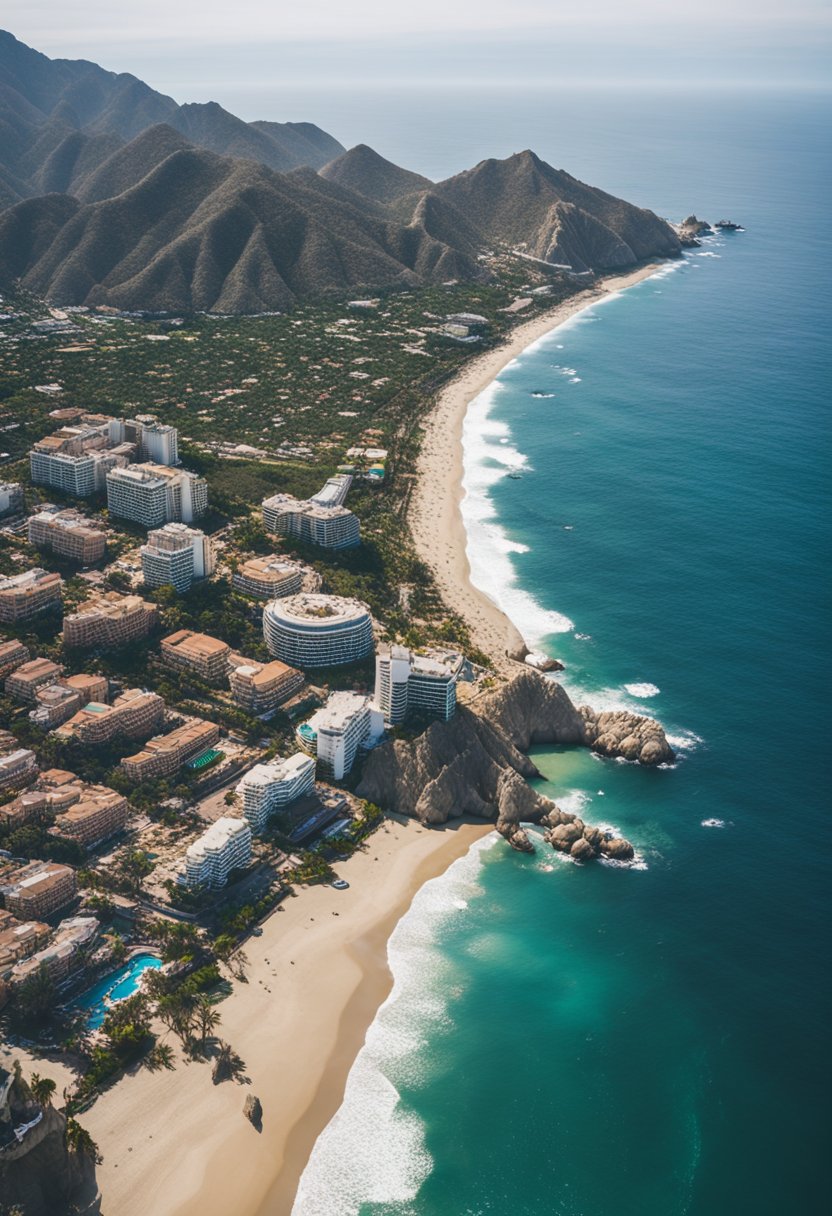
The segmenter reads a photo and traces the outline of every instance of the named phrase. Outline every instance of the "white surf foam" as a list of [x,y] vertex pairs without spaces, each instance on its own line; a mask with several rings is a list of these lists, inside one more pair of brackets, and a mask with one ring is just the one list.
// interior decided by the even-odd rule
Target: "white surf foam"
[[654,697],[660,693],[660,689],[654,684],[647,682],[641,683],[632,683],[624,685],[625,690],[633,696],[642,699]]
[[705,828],[714,828],[721,829],[729,825],[723,820],[716,818],[709,818],[701,821],[701,826]]
[[477,890],[482,854],[500,841],[494,832],[479,841],[443,875],[426,883],[416,895],[410,909],[395,929],[388,944],[388,958],[394,978],[393,989],[370,1028],[349,1075],[341,1107],[319,1137],[301,1179],[291,1216],[356,1216],[365,1204],[402,1204],[412,1202],[433,1165],[419,1117],[402,1108],[398,1086],[418,1079],[418,1049],[448,1020],[447,1001],[453,995],[448,967],[433,946],[448,916],[460,916]]

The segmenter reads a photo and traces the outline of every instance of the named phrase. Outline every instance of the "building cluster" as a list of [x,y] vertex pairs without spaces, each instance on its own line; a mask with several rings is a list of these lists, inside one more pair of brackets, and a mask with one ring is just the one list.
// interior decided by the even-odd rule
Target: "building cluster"
[[358,662],[373,653],[373,627],[369,607],[359,600],[314,593],[303,593],[282,599],[273,600],[266,605],[263,615],[263,628],[266,645],[271,655],[290,665],[301,668],[323,668]]
[[74,869],[70,866],[54,862],[35,860],[20,866],[12,862],[0,866],[0,898],[5,909],[21,921],[34,920],[47,920],[74,902],[77,892],[77,881]]
[[20,960],[13,966],[8,976],[8,982],[12,988],[23,983],[28,979],[44,970],[53,984],[59,986],[81,967],[97,944],[99,933],[99,921],[93,916],[76,916],[61,921],[48,943],[27,957]]
[[169,777],[183,765],[197,759],[213,748],[220,738],[220,728],[216,723],[194,718],[167,734],[154,736],[146,741],[140,751],[133,755],[122,759],[120,766],[129,777],[138,782]]
[[441,334],[456,341],[466,343],[474,343],[480,340],[488,325],[488,319],[482,315],[463,312],[447,315],[440,330]]
[[146,544],[141,547],[140,552],[144,585],[153,588],[170,585],[179,593],[185,593],[194,581],[206,578],[213,573],[215,564],[213,549],[210,538],[201,531],[181,522],[172,522],[149,532]]
[[323,488],[309,500],[300,500],[288,494],[280,493],[266,499],[262,505],[264,526],[267,531],[290,537],[325,548],[337,550],[354,546],[360,543],[360,526],[357,517],[343,505],[352,482],[350,474],[339,474],[328,480]]
[[75,739],[84,746],[99,746],[117,738],[142,740],[159,730],[164,723],[165,703],[157,694],[137,688],[124,690],[110,705],[102,701],[89,701],[56,730],[56,736],[65,739]]
[[69,648],[102,650],[120,648],[146,637],[158,623],[158,610],[156,605],[145,601],[136,595],[97,591],[74,612],[64,617],[63,625],[63,642]]
[[62,580],[60,575],[36,567],[19,574],[8,576],[0,576],[0,623],[18,623],[29,620],[43,612],[56,609],[60,605],[62,596]]
[[347,450],[345,463],[338,466],[339,472],[359,477],[371,483],[379,484],[383,482],[386,474],[386,462],[389,454],[387,449],[375,447],[353,447]]
[[78,417],[74,411],[59,430],[36,443],[30,453],[30,472],[33,483],[51,487],[74,497],[88,497],[105,489],[107,476],[111,471],[124,468],[135,460],[149,460],[166,467],[178,463],[178,434],[175,428],[150,421],[127,420],[83,412]]
[[278,660],[267,663],[261,663],[232,652],[227,644],[215,638],[188,630],[181,630],[161,640],[161,660],[175,670],[189,672],[207,684],[214,685],[228,684],[233,699],[239,706],[256,717],[273,711],[300,691],[305,682],[302,672]]
[[51,769],[38,774],[36,786],[0,807],[0,826],[8,833],[30,823],[49,825],[50,834],[76,842],[87,850],[123,830],[130,815],[130,807],[124,796],[104,786],[84,782],[68,771]]
[[20,643],[11,641],[0,645],[0,675],[4,676],[4,690],[6,695],[20,702],[34,706],[29,715],[35,724],[49,731],[65,722],[88,701],[96,699],[106,700],[109,685],[104,677],[93,674],[80,674],[64,677],[61,666],[45,658],[29,659],[28,649]]
[[74,509],[65,509],[52,505],[46,505],[28,519],[28,538],[31,544],[84,566],[89,566],[101,560],[106,552],[107,533],[103,525],[89,519]]

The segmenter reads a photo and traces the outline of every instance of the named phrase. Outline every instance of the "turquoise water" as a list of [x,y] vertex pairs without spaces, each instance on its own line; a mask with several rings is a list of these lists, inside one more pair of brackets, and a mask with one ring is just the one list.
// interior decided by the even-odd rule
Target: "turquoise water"
[[96,1030],[100,1028],[111,1005],[116,1002],[133,995],[139,988],[141,977],[147,969],[161,969],[162,961],[156,956],[138,953],[128,964],[103,979],[80,995],[75,1002],[76,1007],[90,1011],[87,1023],[89,1030]]
[[[298,1193],[296,1216],[772,1216],[825,1210],[828,1198],[829,974],[824,950],[830,871],[825,725],[828,682],[830,313],[828,98],[741,97],[728,104],[670,94],[659,106],[627,97],[618,108],[598,99],[524,139],[556,164],[668,213],[735,217],[748,231],[716,238],[671,271],[583,314],[529,351],[472,407],[466,428],[466,509],[474,574],[537,644],[566,661],[566,686],[596,706],[623,705],[659,716],[680,749],[677,766],[655,772],[554,748],[537,753],[545,791],[592,822],[613,824],[635,843],[638,867],[575,866],[544,849],[527,858],[489,841],[421,892],[390,944],[396,985],[352,1071],[343,1108],[319,1141]],[[497,132],[522,129],[522,98],[503,98],[474,122],[479,144],[491,117]]]

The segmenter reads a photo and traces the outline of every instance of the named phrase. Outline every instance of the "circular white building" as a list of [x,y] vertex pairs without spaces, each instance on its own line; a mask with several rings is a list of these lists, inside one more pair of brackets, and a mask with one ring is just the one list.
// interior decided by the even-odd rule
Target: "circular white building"
[[292,666],[301,668],[334,666],[356,662],[371,655],[374,649],[372,622],[369,607],[359,600],[320,594],[300,594],[273,600],[266,605],[263,615],[263,631],[267,647],[271,655]]

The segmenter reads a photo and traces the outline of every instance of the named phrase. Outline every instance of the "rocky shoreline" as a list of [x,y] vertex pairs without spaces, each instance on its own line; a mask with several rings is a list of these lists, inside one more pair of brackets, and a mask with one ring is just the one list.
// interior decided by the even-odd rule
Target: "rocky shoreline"
[[576,707],[561,685],[528,667],[495,690],[481,695],[469,706],[460,706],[450,723],[434,723],[413,741],[393,740],[372,751],[366,762],[358,794],[389,810],[395,810],[427,824],[440,824],[467,814],[492,822],[512,847],[521,851],[533,850],[522,823],[539,823],[546,828],[545,840],[556,850],[583,861],[599,857],[630,861],[635,854],[631,843],[590,825],[534,791],[526,779],[541,775],[527,754],[531,745],[551,743],[585,746],[606,757],[621,758],[651,767],[676,759],[662,727],[655,720],[623,711],[599,713],[587,706]]

